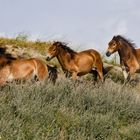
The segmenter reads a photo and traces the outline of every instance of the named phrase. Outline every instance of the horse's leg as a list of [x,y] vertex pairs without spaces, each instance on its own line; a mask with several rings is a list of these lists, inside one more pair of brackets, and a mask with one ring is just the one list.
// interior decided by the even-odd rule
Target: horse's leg
[[65,76],[66,78],[70,78],[71,77],[71,73],[69,71],[65,70],[64,69]]
[[10,70],[8,66],[5,67],[0,70],[0,86],[4,86],[6,84],[8,77],[10,74]]
[[0,86],[4,86],[6,83],[6,77],[0,77]]
[[129,77],[128,81],[129,80],[131,84],[136,84],[136,82],[134,76],[136,72],[136,68],[135,67],[131,67],[129,72],[128,79]]
[[123,74],[125,79],[122,86],[123,87],[128,83],[130,82],[131,77],[130,73],[124,70],[123,69]]
[[97,69],[98,74],[100,79],[101,79],[102,83],[104,82],[103,67],[104,66],[98,66]]
[[129,75],[127,71],[125,70],[123,70],[123,75],[125,79],[129,79],[130,76]]
[[124,82],[122,86],[123,87],[128,83],[131,81],[131,76],[130,72],[126,72],[127,77],[126,75]]
[[122,64],[121,63],[122,67],[121,65],[122,69],[123,75],[125,79],[125,80],[129,79],[129,76],[130,78],[128,71],[130,71],[126,69],[128,68]]
[[73,72],[72,75],[72,79],[75,80],[77,79],[77,72]]
[[131,66],[130,70],[127,71],[126,69],[123,69],[123,72],[125,80],[123,85],[126,85],[127,83],[132,81],[133,80],[132,77],[135,73],[136,71],[136,69],[132,67]]
[[57,77],[58,79],[58,72],[56,68],[54,67],[52,67],[48,66],[49,72],[49,77],[48,77],[53,84],[57,83],[56,82]]
[[123,74],[125,81],[124,79],[124,83],[123,86],[127,84],[130,80],[130,74],[124,69],[122,69]]
[[98,71],[99,78],[101,79],[102,83],[104,82],[104,78],[103,73],[102,71]]
[[93,71],[89,72],[93,74],[93,80],[96,81],[97,81],[98,72],[95,70],[91,70]]

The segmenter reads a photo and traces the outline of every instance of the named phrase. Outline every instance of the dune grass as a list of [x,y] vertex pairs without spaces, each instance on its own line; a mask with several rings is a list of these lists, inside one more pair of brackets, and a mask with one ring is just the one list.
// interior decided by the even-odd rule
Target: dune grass
[[140,138],[140,103],[139,92],[134,88],[127,86],[123,88],[121,84],[115,83],[108,78],[104,84],[100,84],[100,83],[93,85],[93,83],[89,81],[79,82],[73,82],[69,80],[63,79],[59,79],[55,86],[47,82],[45,85],[40,85],[28,83],[26,84],[17,84],[19,85],[11,84],[3,88],[0,92],[0,140],[16,140],[14,139],[22,140],[95,140],[111,140],[134,139],[136,140]]

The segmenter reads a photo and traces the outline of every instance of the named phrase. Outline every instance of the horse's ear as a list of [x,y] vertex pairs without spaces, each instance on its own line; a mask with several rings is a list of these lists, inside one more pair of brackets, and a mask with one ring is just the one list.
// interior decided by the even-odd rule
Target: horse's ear
[[113,40],[115,40],[117,37],[118,36],[113,36]]
[[118,36],[114,36],[113,39],[113,40],[118,41],[120,37],[120,35],[116,35]]

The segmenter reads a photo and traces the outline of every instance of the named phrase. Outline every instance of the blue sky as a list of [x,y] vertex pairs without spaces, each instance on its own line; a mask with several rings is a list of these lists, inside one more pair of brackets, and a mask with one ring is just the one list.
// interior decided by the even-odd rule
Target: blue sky
[[120,34],[125,36],[133,40],[136,44],[136,45],[140,47],[140,1],[138,0],[78,0],[0,0],[0,36],[13,37],[22,32],[27,33],[30,37],[30,39],[40,39],[45,41],[50,40],[60,40],[64,41],[69,42],[75,47],[79,47],[87,49],[88,48],[94,48],[100,51],[105,51],[108,43],[114,35]]

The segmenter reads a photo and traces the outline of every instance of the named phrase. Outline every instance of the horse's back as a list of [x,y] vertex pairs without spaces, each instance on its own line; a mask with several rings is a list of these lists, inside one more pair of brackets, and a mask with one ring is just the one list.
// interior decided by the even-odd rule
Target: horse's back
[[25,66],[25,68],[30,67],[30,68],[33,67],[31,68],[35,67],[35,65],[33,61],[29,59],[19,59],[11,61],[10,66],[12,67],[10,68],[15,68],[22,69],[23,67],[23,70]]
[[99,53],[97,50],[91,49],[87,49],[89,50],[85,50],[78,53],[91,53],[91,52],[96,54],[100,54]]
[[81,54],[85,55],[83,54],[90,55],[101,58],[101,56],[99,52],[93,49],[87,49],[89,50],[85,50],[78,53],[81,55]]
[[102,64],[102,59],[100,53],[97,51],[93,49],[87,49],[89,50],[85,50],[78,53],[80,57],[81,56],[90,57],[96,61],[98,61],[100,63],[101,62]]
[[84,74],[89,72],[93,69],[102,69],[103,65],[102,60],[100,55],[97,51],[93,49],[88,49],[90,50],[85,50],[77,53],[75,57],[75,61],[74,62],[76,63],[74,63],[77,67],[77,71],[78,71]]

